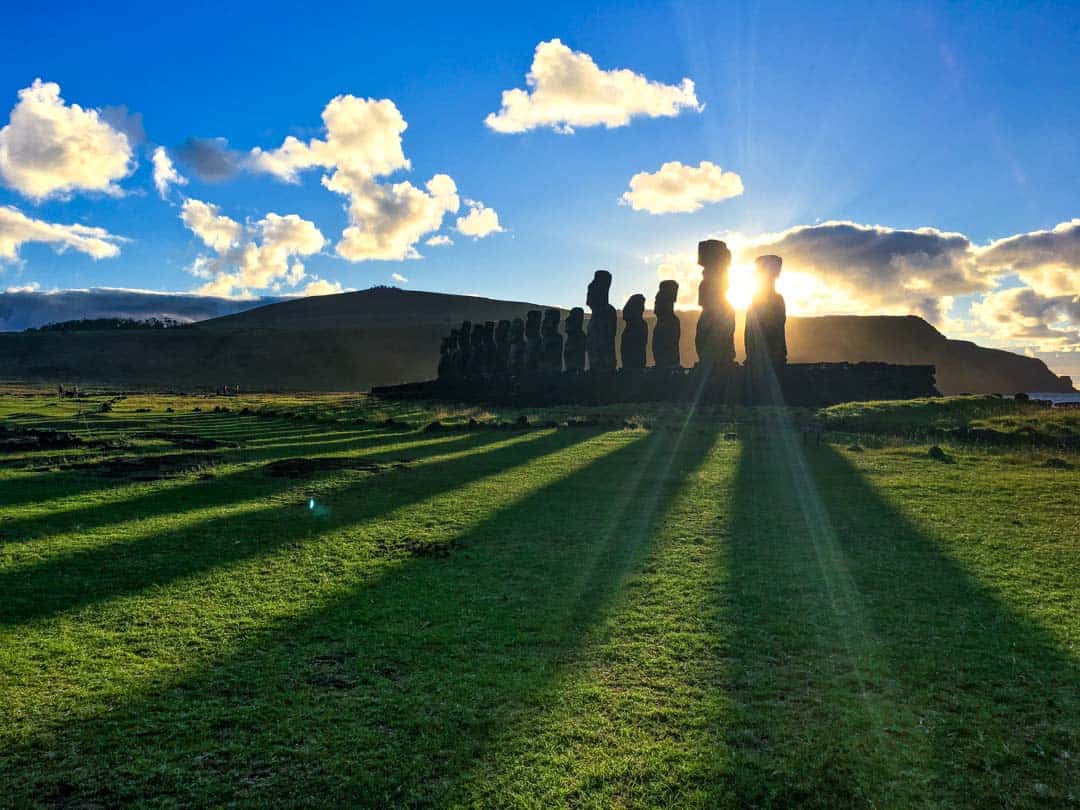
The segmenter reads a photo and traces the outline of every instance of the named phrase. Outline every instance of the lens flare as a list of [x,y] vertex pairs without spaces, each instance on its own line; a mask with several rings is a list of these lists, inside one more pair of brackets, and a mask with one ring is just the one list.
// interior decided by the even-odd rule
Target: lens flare
[[728,301],[736,310],[744,310],[748,308],[756,290],[756,281],[754,274],[753,267],[749,265],[733,265],[729,270],[727,297]]

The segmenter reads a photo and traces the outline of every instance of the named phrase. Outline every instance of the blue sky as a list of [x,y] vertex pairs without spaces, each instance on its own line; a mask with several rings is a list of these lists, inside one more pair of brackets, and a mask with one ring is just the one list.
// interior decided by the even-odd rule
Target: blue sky
[[[2,265],[4,287],[39,285],[41,290],[103,286],[176,291],[197,289],[192,264],[214,252],[179,218],[184,199],[204,200],[237,223],[256,223],[272,212],[309,220],[326,239],[323,248],[297,256],[307,276],[355,289],[405,276],[403,286],[563,304],[579,303],[593,268],[613,270],[615,302],[640,289],[651,298],[659,272],[690,280],[695,242],[711,234],[789,248],[792,273],[803,267],[831,290],[853,254],[834,245],[835,229],[794,244],[788,229],[834,221],[884,227],[858,255],[863,266],[844,295],[802,304],[811,311],[846,309],[935,313],[940,327],[991,342],[1058,354],[1077,349],[1078,234],[1031,238],[1080,216],[1080,9],[1077,3],[666,3],[512,6],[318,4],[259,4],[114,5],[104,13],[84,3],[21,5],[5,11],[0,125],[35,78],[58,84],[65,103],[96,111],[121,105],[140,117],[146,141],[132,148],[135,171],[115,181],[123,196],[78,189],[35,200],[8,181],[0,203],[42,222],[93,226],[124,238],[115,257],[94,259],[78,250],[26,239]],[[225,138],[238,155],[280,147],[284,137],[325,138],[321,113],[340,94],[391,101],[407,124],[401,146],[412,167],[383,175],[379,182],[423,184],[438,173],[451,176],[463,203],[414,245],[423,259],[347,261],[334,250],[350,220],[347,197],[322,187],[326,166],[301,171],[295,185],[262,171],[242,171],[228,181],[203,181],[178,149],[189,138]],[[505,134],[485,125],[504,92],[525,84],[538,45],[556,38],[604,70],[623,69],[672,88],[690,78],[698,104],[668,115],[635,114],[626,126],[574,126],[570,135],[546,127]],[[680,213],[650,213],[619,202],[633,176],[674,161],[696,169],[704,160],[740,177],[743,192]],[[915,279],[892,274],[897,262],[925,263],[927,252],[897,258],[894,233],[923,227],[963,235],[975,252],[994,239],[1022,238],[1005,259],[957,284],[955,256]],[[152,187],[150,149],[163,145],[189,184],[172,188],[164,201]],[[467,211],[466,198],[496,212],[502,230],[476,239],[454,231],[454,220]],[[974,315],[970,304],[1009,289],[1030,291],[994,298]],[[454,245],[429,247],[424,242],[437,232],[452,237]],[[1040,245],[1042,260],[1017,254],[1028,243]],[[801,253],[811,241],[822,249],[816,258]],[[950,296],[936,311],[926,299]]]

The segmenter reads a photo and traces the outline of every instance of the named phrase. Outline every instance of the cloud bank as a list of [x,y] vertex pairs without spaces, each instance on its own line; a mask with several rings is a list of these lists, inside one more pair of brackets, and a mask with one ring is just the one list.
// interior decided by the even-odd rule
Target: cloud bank
[[673,161],[663,164],[659,170],[653,173],[641,172],[632,177],[629,184],[630,190],[621,195],[620,204],[629,205],[634,211],[645,211],[651,214],[682,213],[697,211],[706,203],[713,203],[741,195],[743,191],[742,179],[737,173],[723,170],[718,166],[708,161],[701,161],[697,167]]
[[562,134],[571,134],[575,127],[603,126],[610,128],[626,126],[635,117],[674,117],[686,109],[701,111],[692,80],[685,78],[677,85],[662,84],[628,69],[602,70],[589,54],[573,51],[557,38],[537,44],[532,64],[526,76],[527,90],[518,88],[502,91],[500,110],[485,117],[485,124],[498,133],[519,133],[538,128],[549,127]]

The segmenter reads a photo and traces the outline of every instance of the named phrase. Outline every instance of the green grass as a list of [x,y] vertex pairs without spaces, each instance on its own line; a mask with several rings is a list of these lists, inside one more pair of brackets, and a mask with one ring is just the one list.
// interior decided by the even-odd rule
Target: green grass
[[[206,805],[669,806],[1066,806],[1080,802],[1080,471],[1073,451],[950,444],[948,464],[927,457],[927,442],[906,436],[896,411],[932,405],[862,404],[889,440],[852,450],[847,432],[804,446],[788,412],[767,409],[689,414],[671,407],[530,412],[531,428],[464,427],[469,418],[494,425],[514,421],[520,412],[381,402],[357,396],[205,398],[148,395],[115,400],[111,412],[99,412],[107,394],[74,404],[19,390],[0,398],[0,417],[8,427],[60,428],[99,444],[0,453],[0,806]],[[272,464],[295,459],[339,461],[293,477],[272,475]],[[226,443],[216,448],[185,449],[148,433],[185,433]],[[117,457],[159,460],[136,476],[101,465]],[[579,416],[600,424],[545,428]],[[459,428],[427,433],[433,419]]]

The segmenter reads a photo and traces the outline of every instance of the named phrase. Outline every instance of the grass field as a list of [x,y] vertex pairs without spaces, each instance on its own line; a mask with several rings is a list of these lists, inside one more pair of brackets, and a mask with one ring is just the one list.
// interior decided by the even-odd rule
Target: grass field
[[[795,425],[810,415],[773,410],[689,412],[663,407],[526,412],[389,404],[354,396],[205,398],[101,395],[77,403],[12,389],[0,401],[0,639],[0,804],[10,806],[215,805],[714,806],[1076,806],[1080,795],[1080,461],[1068,440],[1077,417],[960,399],[919,406],[876,403],[823,414],[831,429],[822,445],[804,444]],[[1067,439],[1056,445],[945,443],[944,462],[928,457],[927,421],[936,426],[1029,429]]]

